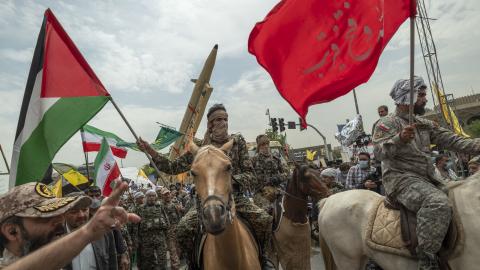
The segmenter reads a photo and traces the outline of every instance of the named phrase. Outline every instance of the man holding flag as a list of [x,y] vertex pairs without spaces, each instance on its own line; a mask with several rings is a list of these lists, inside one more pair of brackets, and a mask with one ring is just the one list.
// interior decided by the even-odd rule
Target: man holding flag
[[[437,254],[440,249],[452,217],[452,213],[447,195],[442,190],[445,186],[435,173],[435,168],[431,160],[431,152],[430,145],[435,144],[444,149],[471,154],[480,154],[480,139],[464,138],[447,129],[440,127],[434,122],[414,116],[413,125],[409,123],[410,80],[398,80],[389,94],[396,103],[396,111],[392,114],[381,118],[375,128],[374,136],[375,157],[382,162],[383,176],[383,183],[387,197],[402,204],[409,210],[416,213],[417,219],[417,231],[418,243],[417,252],[419,260],[419,269],[439,269]],[[423,115],[425,111],[427,87],[421,77],[414,77],[414,96],[416,100],[414,104],[414,115]]]

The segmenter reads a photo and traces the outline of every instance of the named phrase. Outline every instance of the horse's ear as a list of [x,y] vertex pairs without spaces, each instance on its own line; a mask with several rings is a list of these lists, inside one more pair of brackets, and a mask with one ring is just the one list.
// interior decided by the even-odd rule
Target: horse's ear
[[190,141],[189,139],[188,147],[190,152],[195,156],[197,153],[199,149],[199,147],[194,143],[192,139]]
[[231,140],[224,144],[220,149],[221,150],[225,152],[226,153],[227,153],[232,149],[234,141],[232,138]]

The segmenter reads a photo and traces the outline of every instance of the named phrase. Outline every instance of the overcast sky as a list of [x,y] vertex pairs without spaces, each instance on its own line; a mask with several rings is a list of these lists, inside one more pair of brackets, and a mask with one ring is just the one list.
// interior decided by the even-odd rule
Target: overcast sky
[[[152,141],[158,132],[157,121],[178,128],[193,88],[190,78],[195,78],[214,44],[220,44],[211,84],[214,88],[209,104],[220,102],[225,104],[229,113],[229,128],[232,133],[241,132],[250,142],[267,128],[266,108],[270,109],[272,117],[283,117],[287,121],[298,120],[297,115],[279,95],[266,71],[261,68],[247,51],[247,38],[254,24],[262,19],[278,1],[270,0],[251,0],[233,1],[225,0],[91,1],[0,1],[0,142],[8,157],[9,162],[22,99],[34,48],[45,9],[50,7],[100,79],[120,106],[138,134]],[[431,22],[446,90],[457,97],[479,91],[478,65],[480,61],[480,30],[478,0],[441,0],[433,1],[425,0],[429,16],[438,19]],[[376,109],[380,104],[393,105],[388,93],[395,80],[409,77],[409,56],[408,22],[406,22],[388,45],[370,81],[358,87],[357,92],[360,109],[367,131],[377,118]],[[355,115],[352,93],[331,102],[311,107],[307,120],[327,136],[328,143],[338,145],[334,138],[336,125]],[[89,124],[115,133],[125,140],[134,139],[109,103]],[[57,154],[55,161],[77,164],[84,163],[80,137],[77,133]],[[313,131],[288,130],[288,141],[294,148],[321,144],[321,138]],[[124,161],[124,166],[138,166],[148,161],[140,153],[130,153]],[[416,73],[425,77],[425,70],[419,46],[417,42]],[[203,135],[206,125],[204,119],[198,132]]]

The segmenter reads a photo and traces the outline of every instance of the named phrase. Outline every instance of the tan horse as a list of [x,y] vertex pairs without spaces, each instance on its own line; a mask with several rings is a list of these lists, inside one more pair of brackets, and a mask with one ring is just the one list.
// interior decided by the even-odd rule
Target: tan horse
[[[417,260],[371,249],[366,243],[366,231],[368,215],[380,195],[369,191],[361,190],[353,190],[336,194],[320,202],[319,228],[322,248],[326,269],[334,269],[347,270],[364,269],[368,257],[372,258],[385,270],[417,269]],[[459,256],[449,260],[450,267],[455,270],[470,270],[479,269],[480,263],[480,179],[480,174],[476,174],[463,181],[453,183],[453,190],[454,204],[463,227],[465,242]]]
[[307,204],[308,204],[307,196],[311,197],[316,201],[328,197],[330,192],[327,186],[321,180],[319,172],[305,165],[301,166],[296,166],[291,179],[288,181],[285,194],[282,198],[283,202],[284,214],[278,229],[274,234],[274,245],[278,255],[280,263],[283,269],[288,270],[307,270],[311,269],[310,261],[311,245],[311,234],[309,221]]
[[195,144],[190,144],[190,150],[195,156],[191,169],[200,202],[200,207],[198,215],[200,221],[204,229],[208,234],[205,241],[202,257],[203,261],[203,269],[213,270],[238,269],[260,270],[259,251],[255,240],[248,230],[244,223],[237,218],[235,208],[232,192],[231,172],[232,166],[230,159],[226,154],[230,150],[233,145],[233,140],[219,148],[209,145],[199,149]]

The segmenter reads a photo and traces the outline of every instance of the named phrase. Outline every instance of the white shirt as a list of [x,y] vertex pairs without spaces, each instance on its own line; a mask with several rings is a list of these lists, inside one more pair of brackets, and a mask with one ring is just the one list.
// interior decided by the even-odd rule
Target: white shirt
[[[96,264],[95,256],[92,244],[90,242],[72,261],[72,269],[75,270],[93,270],[97,269]],[[71,231],[67,223],[67,232],[70,233]]]

